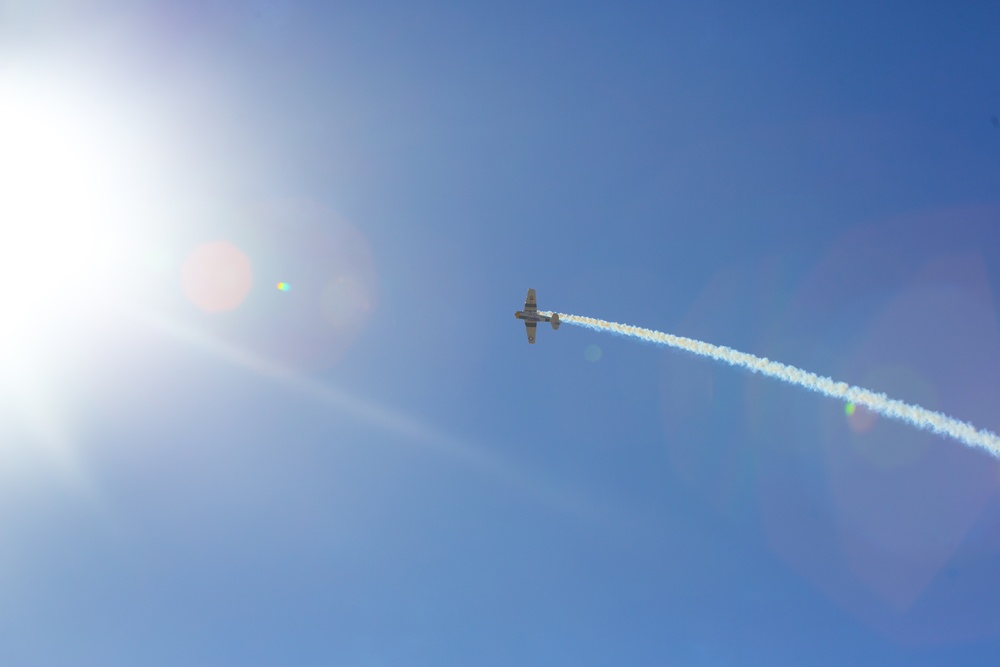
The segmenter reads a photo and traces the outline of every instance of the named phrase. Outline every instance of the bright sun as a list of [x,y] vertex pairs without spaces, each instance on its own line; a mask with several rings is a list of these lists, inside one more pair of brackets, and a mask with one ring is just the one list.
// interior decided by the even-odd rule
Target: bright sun
[[115,239],[110,222],[114,207],[105,168],[107,156],[95,142],[96,138],[65,103],[30,88],[0,81],[0,305],[0,368],[29,352],[34,338],[50,329],[65,324],[68,314],[79,314],[82,305],[92,302],[95,287],[110,276],[114,255]]
[[89,325],[101,322],[114,302],[115,284],[123,281],[121,235],[130,180],[121,167],[125,133],[84,89],[62,86],[43,76],[13,76],[9,69],[0,73],[0,470],[25,451],[18,443],[39,445],[51,460],[71,469],[74,457],[71,439],[60,425],[64,416],[58,408],[59,360],[88,347],[78,345]]

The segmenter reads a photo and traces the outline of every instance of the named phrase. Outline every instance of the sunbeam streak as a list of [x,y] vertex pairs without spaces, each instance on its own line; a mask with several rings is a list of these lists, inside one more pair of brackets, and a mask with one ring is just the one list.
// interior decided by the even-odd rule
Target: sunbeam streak
[[996,458],[1000,458],[1000,436],[938,412],[890,398],[883,394],[837,381],[785,364],[729,348],[657,331],[593,318],[559,313],[559,321],[603,332],[607,332],[680,349],[799,386],[824,395],[858,405],[862,405],[883,416],[905,422],[922,429],[955,439],[969,446],[982,448]]
[[561,487],[544,478],[505,459],[479,443],[439,430],[409,415],[354,396],[331,385],[302,375],[278,363],[214,337],[194,327],[147,310],[140,315],[140,320],[158,332],[211,354],[220,360],[278,384],[322,404],[401,437],[401,441],[422,446],[428,450],[462,464],[550,507],[587,520],[609,520],[612,512],[574,489]]

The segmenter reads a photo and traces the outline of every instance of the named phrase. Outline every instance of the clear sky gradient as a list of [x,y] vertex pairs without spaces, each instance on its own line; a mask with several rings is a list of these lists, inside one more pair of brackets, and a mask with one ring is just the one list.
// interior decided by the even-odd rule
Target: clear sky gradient
[[1000,433],[1000,3],[539,3],[0,0],[0,665],[749,665],[991,665],[1000,653],[1000,462],[977,450],[805,391],[682,353],[573,327],[540,327],[533,347],[513,315],[533,286],[541,309],[624,322],[732,347],[891,395]]

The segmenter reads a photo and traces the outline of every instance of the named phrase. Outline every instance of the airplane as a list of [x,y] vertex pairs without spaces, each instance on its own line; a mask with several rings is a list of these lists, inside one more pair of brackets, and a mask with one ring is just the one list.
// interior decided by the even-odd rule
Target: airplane
[[537,310],[535,289],[528,289],[527,295],[523,311],[518,311],[514,313],[515,318],[525,321],[526,330],[529,344],[535,344],[536,327],[538,322],[550,322],[552,326],[553,330],[558,330],[560,323],[558,313],[554,313],[550,316],[539,314]]

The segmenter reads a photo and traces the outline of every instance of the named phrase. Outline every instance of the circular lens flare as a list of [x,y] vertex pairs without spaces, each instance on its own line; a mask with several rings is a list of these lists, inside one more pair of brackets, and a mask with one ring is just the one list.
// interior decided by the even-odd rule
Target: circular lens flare
[[235,309],[243,302],[250,290],[252,283],[252,274],[250,262],[245,253],[228,241],[218,241],[200,245],[191,252],[182,268],[182,285],[184,293],[195,305],[205,312],[216,313]]

